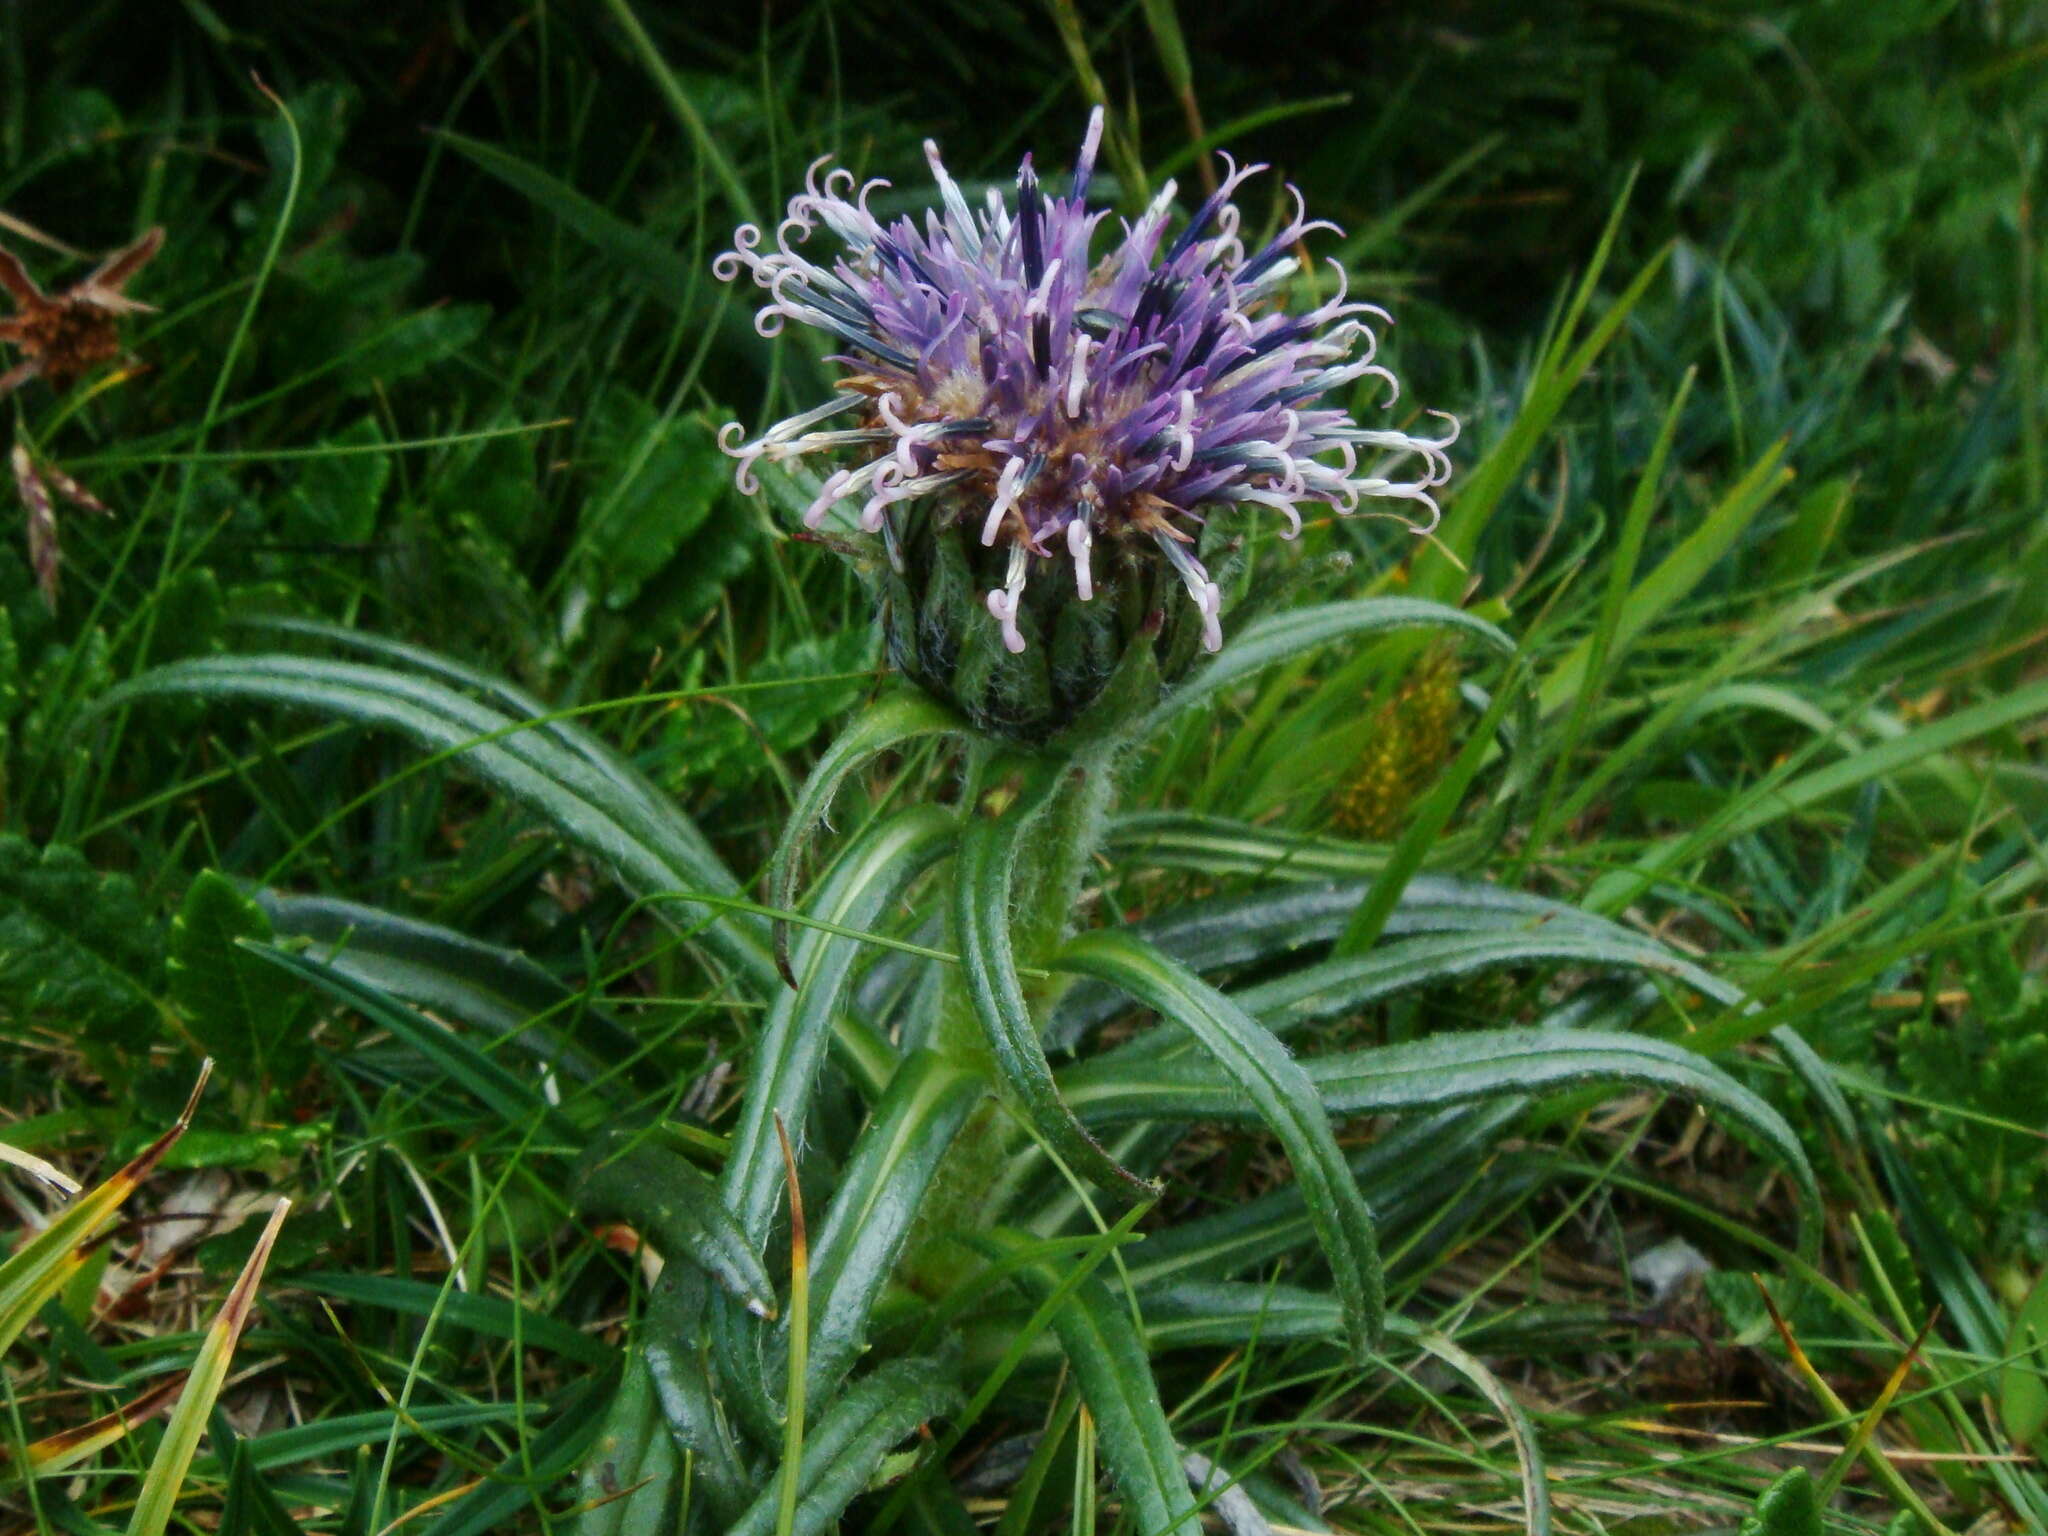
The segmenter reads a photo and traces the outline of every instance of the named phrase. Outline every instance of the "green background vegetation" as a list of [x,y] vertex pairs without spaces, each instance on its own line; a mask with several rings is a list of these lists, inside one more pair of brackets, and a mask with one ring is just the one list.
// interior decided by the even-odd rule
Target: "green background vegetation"
[[[1761,1005],[1749,1015],[1671,985],[1645,1029],[1706,1048],[1795,1125],[1827,1199],[1818,1277],[1791,1320],[1825,1388],[1788,1359],[1746,1275],[1796,1268],[1790,1182],[1717,1121],[1651,1094],[1546,1099],[1486,1161],[1415,1159],[1382,1236],[1396,1307],[1450,1326],[1519,1401],[1548,1457],[1557,1530],[1733,1528],[1786,1466],[1840,1474],[1826,1529],[1880,1530],[1906,1505],[2040,1532],[2048,1490],[2027,1448],[2048,1412],[2027,1318],[2048,1329],[2048,988],[2041,979],[2048,693],[2038,198],[2048,126],[2048,20],[2005,4],[990,4],[698,7],[250,4],[29,3],[0,11],[0,213],[88,253],[167,227],[124,336],[135,365],[6,402],[18,438],[106,501],[110,516],[61,509],[61,597],[43,602],[16,524],[0,547],[0,1138],[83,1174],[160,1133],[210,1053],[221,1076],[151,1190],[159,1217],[214,1188],[288,1192],[294,1199],[237,1366],[260,1363],[186,1484],[189,1529],[277,1530],[255,1468],[304,1529],[372,1533],[423,1503],[413,1530],[566,1529],[590,1492],[550,1461],[648,1298],[636,1265],[568,1204],[554,1120],[528,1118],[486,1066],[531,1058],[488,1049],[450,1059],[249,947],[346,926],[349,901],[486,945],[458,963],[506,1012],[576,1021],[553,1085],[578,1127],[664,1117],[714,1150],[728,1132],[762,1005],[550,823],[457,760],[313,711],[110,691],[165,662],[275,650],[411,665],[306,630],[335,624],[508,679],[595,731],[707,831],[751,898],[804,773],[879,682],[870,598],[839,561],[789,537],[791,508],[734,492],[716,427],[765,424],[820,395],[824,348],[754,336],[750,298],[709,275],[741,219],[768,221],[821,152],[921,203],[927,135],[965,183],[1006,179],[1024,150],[1062,170],[1097,95],[1115,120],[1106,191],[1129,209],[1169,176],[1198,187],[1202,143],[1270,162],[1346,233],[1323,244],[1397,320],[1382,349],[1407,393],[1464,421],[1445,533],[1467,570],[1385,522],[1317,526],[1296,550],[1247,530],[1260,569],[1321,575],[1323,594],[1460,600],[1516,637],[1542,716],[1509,825],[1488,827],[1493,783],[1433,797],[1471,729],[1458,684],[1501,685],[1499,662],[1411,645],[1330,652],[1232,692],[1162,737],[1127,770],[1125,807],[1177,815],[1113,846],[1095,910],[1125,920],[1252,887],[1278,864],[1356,878],[1417,820],[1442,816],[1430,863],[1553,897],[1666,942]],[[1517,1524],[1518,1450],[1484,1395],[1434,1362],[1360,1373],[1313,1340],[1177,1355],[1161,1384],[1187,1442],[1223,1446],[1256,1401],[1267,1482],[1321,1487],[1338,1529],[1393,1532]],[[6,1442],[19,1448],[185,1365],[256,1237],[256,1222],[187,1245],[146,1285],[74,1288],[9,1355]],[[1329,1044],[1398,1043],[1542,1019],[1578,972],[1534,960],[1431,983],[1329,1023]],[[118,1529],[160,1428],[146,1426],[74,1474],[0,1492],[0,1530]],[[1272,1189],[1274,1145],[1198,1133],[1175,1154],[1158,1228]],[[946,761],[921,747],[862,777],[839,815],[953,794]],[[1843,1446],[1936,1305],[1944,1315],[1876,1435],[1886,1464],[1783,1446]],[[1020,1530],[1128,1519],[1108,1482],[1045,1493]],[[1669,1297],[1647,1295],[1630,1257],[1683,1235],[1713,1266]],[[1789,1022],[1819,1055],[1835,1104],[1752,1044]],[[0,234],[53,287],[84,270],[9,225]],[[860,1112],[841,1084],[814,1111],[843,1146]],[[956,1459],[1042,1427],[993,1414]],[[1246,229],[1272,217],[1278,175],[1248,189]],[[1786,1494],[1769,1530],[1822,1528]],[[959,1508],[997,1519],[1003,1483]]]

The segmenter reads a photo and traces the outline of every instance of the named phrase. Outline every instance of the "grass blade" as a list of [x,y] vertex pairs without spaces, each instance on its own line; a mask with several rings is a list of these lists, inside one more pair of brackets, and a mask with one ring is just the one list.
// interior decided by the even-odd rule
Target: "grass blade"
[[147,1472],[128,1525],[128,1536],[162,1536],[172,1518],[179,1493],[228,1371],[238,1341],[253,1308],[257,1287],[279,1230],[290,1208],[290,1201],[280,1200],[224,1303],[205,1336],[157,1452]]

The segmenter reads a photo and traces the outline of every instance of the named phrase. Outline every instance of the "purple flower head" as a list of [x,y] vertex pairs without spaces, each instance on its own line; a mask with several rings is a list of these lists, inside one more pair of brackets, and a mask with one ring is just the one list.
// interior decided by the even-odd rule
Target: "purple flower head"
[[[1413,503],[1423,533],[1438,519],[1431,491],[1448,480],[1455,421],[1437,439],[1361,426],[1330,400],[1359,378],[1384,380],[1390,405],[1399,386],[1374,359],[1377,306],[1348,300],[1338,263],[1336,295],[1308,312],[1290,315],[1279,302],[1306,235],[1335,225],[1308,220],[1297,192],[1295,216],[1254,252],[1242,245],[1234,191],[1263,166],[1235,167],[1170,240],[1171,182],[1100,260],[1090,256],[1105,213],[1084,202],[1104,125],[1100,108],[1091,117],[1066,197],[1048,195],[1026,156],[1011,206],[993,188],[976,211],[926,142],[942,206],[885,224],[866,207],[880,180],[857,187],[852,173],[817,162],[765,254],[759,228],[743,225],[713,271],[728,281],[745,268],[770,296],[755,324],[768,337],[792,319],[839,337],[845,370],[834,398],[742,444],[736,422],[720,435],[743,491],[755,491],[754,465],[849,449],[804,518],[814,528],[836,504],[858,502],[860,527],[894,540],[897,503],[938,503],[982,545],[1007,549],[1002,582],[985,599],[1011,653],[1026,648],[1017,620],[1024,588],[1043,562],[1066,562],[1077,598],[1095,594],[1092,550],[1106,539],[1169,561],[1201,615],[1205,648],[1221,646],[1220,592],[1193,551],[1202,509],[1240,502],[1268,505],[1298,534],[1302,502],[1354,513],[1367,496]],[[827,264],[802,250],[821,224],[841,247]]]

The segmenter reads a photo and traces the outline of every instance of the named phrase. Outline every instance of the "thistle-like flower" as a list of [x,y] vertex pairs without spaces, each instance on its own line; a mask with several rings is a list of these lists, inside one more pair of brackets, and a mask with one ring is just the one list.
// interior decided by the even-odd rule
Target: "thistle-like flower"
[[[1334,296],[1297,315],[1279,302],[1308,234],[1336,227],[1309,219],[1296,192],[1294,216],[1250,254],[1240,239],[1236,189],[1264,166],[1235,167],[1169,240],[1175,189],[1170,182],[1099,260],[1091,252],[1106,214],[1085,205],[1104,120],[1093,114],[1065,197],[1048,194],[1026,156],[1012,207],[992,188],[976,211],[926,142],[941,207],[885,224],[867,205],[883,183],[816,163],[765,254],[759,228],[743,225],[713,270],[727,281],[746,269],[770,296],[755,324],[768,337],[791,319],[835,335],[846,347],[836,395],[742,444],[737,423],[720,435],[745,493],[756,490],[755,465],[843,451],[803,519],[815,529],[838,504],[857,505],[859,528],[882,536],[895,575],[917,577],[917,540],[949,540],[948,572],[972,581],[1008,653],[1023,653],[1034,629],[1056,644],[1069,590],[1082,605],[1120,588],[1149,590],[1162,571],[1184,586],[1205,650],[1221,646],[1221,591],[1196,553],[1203,512],[1238,502],[1270,507],[1298,534],[1303,503],[1351,513],[1368,497],[1410,505],[1422,532],[1434,526],[1456,423],[1434,437],[1359,425],[1335,400],[1356,380],[1378,380],[1390,406],[1399,387],[1374,355],[1383,309],[1349,299],[1337,264]],[[924,682],[957,669],[961,644],[926,612],[890,626],[899,662]],[[800,250],[821,223],[841,248],[826,264]],[[935,582],[917,578],[899,596],[929,611]],[[1045,565],[1065,565],[1054,597],[1037,598]]]

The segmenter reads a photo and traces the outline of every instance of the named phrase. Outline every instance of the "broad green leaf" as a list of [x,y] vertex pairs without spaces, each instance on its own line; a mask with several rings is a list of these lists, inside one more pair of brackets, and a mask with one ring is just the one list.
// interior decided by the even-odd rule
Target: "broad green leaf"
[[376,533],[377,515],[390,479],[393,458],[388,454],[366,451],[387,442],[375,416],[365,415],[320,445],[338,450],[330,456],[315,454],[299,464],[279,506],[278,527],[286,538],[330,548],[337,545],[362,545]]
[[1208,1056],[1202,1065],[1229,1084],[1228,1097],[1276,1135],[1284,1145],[1345,1307],[1347,1330],[1354,1354],[1364,1359],[1376,1345],[1383,1325],[1384,1286],[1372,1217],[1337,1143],[1317,1086],[1273,1034],[1229,998],[1128,934],[1106,931],[1080,935],[1057,956],[1056,967],[1111,982],[1194,1037]]
[[311,1043],[300,1021],[306,999],[270,965],[241,947],[241,940],[262,944],[272,939],[272,926],[261,905],[224,875],[205,870],[193,882],[171,927],[168,963],[169,990],[189,1032],[236,1084],[288,1087],[303,1077],[312,1060]]
[[602,392],[589,423],[589,448],[600,477],[585,498],[573,558],[588,562],[590,587],[609,609],[624,608],[665,567],[721,500],[729,500],[729,466],[717,443],[717,425],[701,413],[662,415],[638,393],[615,387]]
[[900,1358],[887,1362],[844,1392],[807,1432],[797,1479],[798,1495],[793,1522],[779,1525],[780,1478],[770,1482],[730,1530],[731,1536],[818,1536],[834,1527],[841,1513],[864,1491],[887,1453],[925,1422],[957,1408],[963,1399],[949,1372],[935,1360]]

